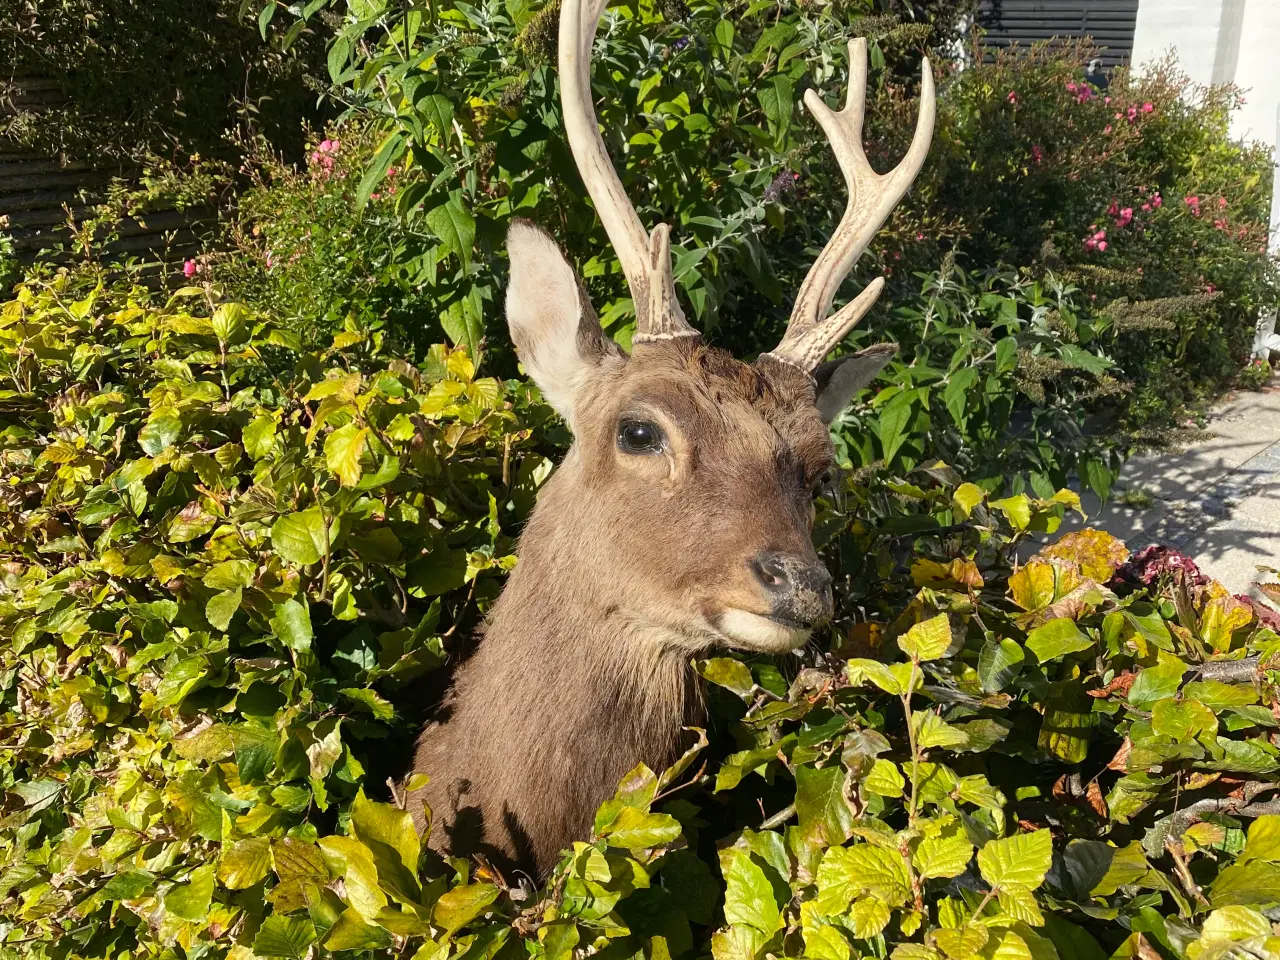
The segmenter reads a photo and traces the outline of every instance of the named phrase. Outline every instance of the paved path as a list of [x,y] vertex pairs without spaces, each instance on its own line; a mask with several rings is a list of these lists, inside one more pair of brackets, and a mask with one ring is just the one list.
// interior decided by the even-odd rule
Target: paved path
[[1207,428],[1214,436],[1177,453],[1165,452],[1134,457],[1123,469],[1115,490],[1144,491],[1156,499],[1148,509],[1134,509],[1113,500],[1101,509],[1096,498],[1086,499],[1087,525],[1104,529],[1121,538],[1134,551],[1150,543],[1165,543],[1196,559],[1202,570],[1235,592],[1261,597],[1253,583],[1278,578],[1256,570],[1258,565],[1280,568],[1280,379],[1260,392],[1236,392],[1212,412]]

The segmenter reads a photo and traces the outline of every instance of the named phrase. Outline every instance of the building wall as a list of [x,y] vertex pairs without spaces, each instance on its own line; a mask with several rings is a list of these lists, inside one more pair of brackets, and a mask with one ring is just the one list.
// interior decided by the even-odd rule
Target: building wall
[[[1280,145],[1280,0],[1141,0],[1138,11],[1132,62],[1137,70],[1171,50],[1176,52],[1180,66],[1196,82],[1204,84],[1231,82],[1245,89],[1246,104],[1232,119],[1231,133],[1238,138],[1262,141],[1275,149]],[[1272,249],[1280,253],[1280,175],[1278,171],[1272,211]]]

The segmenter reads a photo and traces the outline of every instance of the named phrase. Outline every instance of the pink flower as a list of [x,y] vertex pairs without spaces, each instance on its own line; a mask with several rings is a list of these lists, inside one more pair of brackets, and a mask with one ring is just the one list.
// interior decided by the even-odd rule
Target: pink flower
[[1044,155],[1042,147],[1038,144],[1032,145],[1032,156],[1033,160],[1037,165],[1043,162]]
[[1225,209],[1227,205],[1227,201],[1225,197],[1220,197],[1218,201],[1218,205],[1219,209]]
[[1226,230],[1228,225],[1226,220],[1222,219],[1215,219],[1213,224],[1216,229],[1224,231]]
[[1108,215],[1115,216],[1119,210],[1117,201],[1113,200],[1107,210]]
[[1104,99],[1104,104],[1108,106],[1111,102],[1111,97],[1109,96],[1105,96]]
[[1148,212],[1152,209],[1152,205],[1149,203],[1143,203],[1140,209],[1144,212]]
[[921,241],[925,239],[923,232],[917,232],[916,237],[916,241]]
[[1162,198],[1158,193],[1153,196],[1151,203],[1156,208],[1160,208],[1162,205]]
[[1204,289],[1208,293],[1212,293],[1216,292],[1216,287],[1211,283],[1207,283]]
[[265,261],[267,269],[270,270],[274,267],[274,261],[273,256],[271,251],[267,251],[265,257]]
[[1144,102],[1141,108],[1143,113],[1149,113],[1153,111],[1155,106],[1150,102]]
[[1131,122],[1135,120],[1137,116],[1138,112],[1138,108],[1134,106],[1130,106],[1127,111],[1127,117]]
[[184,277],[189,278],[195,275],[198,271],[198,267],[194,260],[188,260],[184,262],[182,270]]
[[1016,92],[1011,90],[1008,93],[1006,98],[1009,103],[1015,105],[1020,101]]
[[1133,220],[1133,208],[1127,207],[1120,210],[1119,215],[1116,221],[1116,225],[1119,229],[1125,226]]
[[1199,217],[1200,215],[1200,201],[1198,196],[1188,196],[1183,199],[1184,201],[1194,216]]
[[1104,240],[1106,236],[1106,230],[1099,230],[1093,235],[1093,239],[1099,241]]
[[1078,85],[1072,81],[1067,81],[1065,85],[1066,88],[1069,92],[1074,93],[1079,89]]
[[1097,247],[1100,252],[1105,252],[1108,246],[1107,241],[1099,241]]
[[1109,124],[1104,127],[1104,134],[1108,134],[1112,132],[1112,125]]

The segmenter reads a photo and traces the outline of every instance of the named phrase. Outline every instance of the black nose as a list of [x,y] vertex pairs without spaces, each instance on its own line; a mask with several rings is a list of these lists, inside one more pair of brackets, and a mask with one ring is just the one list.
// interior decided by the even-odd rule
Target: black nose
[[817,558],[804,559],[775,551],[764,551],[751,560],[751,569],[757,581],[769,595],[772,616],[808,626],[830,619],[833,607],[831,575],[823,565],[812,561]]

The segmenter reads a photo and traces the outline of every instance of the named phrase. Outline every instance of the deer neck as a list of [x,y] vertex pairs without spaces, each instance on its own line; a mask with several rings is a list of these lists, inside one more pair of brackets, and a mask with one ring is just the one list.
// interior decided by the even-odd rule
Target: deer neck
[[613,568],[600,546],[608,533],[592,528],[589,506],[585,511],[575,482],[576,464],[572,455],[543,489],[520,543],[520,559],[490,617],[477,657],[486,660],[484,675],[520,673],[523,686],[548,693],[528,707],[544,710],[548,716],[541,729],[581,726],[613,737],[622,751],[639,751],[627,768],[642,760],[650,765],[664,763],[684,739],[681,728],[702,719],[703,703],[689,659],[706,645],[702,636],[677,634],[652,622],[619,585],[627,571]]

